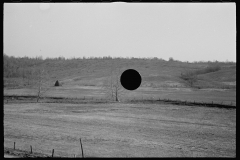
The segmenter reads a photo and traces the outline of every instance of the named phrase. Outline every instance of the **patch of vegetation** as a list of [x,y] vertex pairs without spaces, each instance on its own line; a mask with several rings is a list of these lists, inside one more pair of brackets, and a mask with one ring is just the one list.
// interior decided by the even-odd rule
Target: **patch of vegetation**
[[191,87],[193,87],[194,83],[197,82],[198,78],[197,79],[197,75],[190,73],[192,72],[188,72],[183,74],[181,72],[180,78],[186,81],[187,84]]
[[202,69],[198,69],[194,71],[188,71],[184,73],[181,73],[180,78],[184,80],[190,87],[194,87],[194,86],[200,89],[201,88],[203,87],[197,86],[194,84],[199,80],[198,75],[205,74],[218,71],[222,69],[221,68],[219,65],[213,64],[215,65],[210,65],[207,67]]
[[204,74],[212,72],[215,72],[221,70],[221,67],[218,65],[211,65],[203,69],[199,69],[191,73],[191,74],[195,75]]
[[[4,88],[26,88],[36,86],[39,75],[39,70],[44,70],[47,76],[46,78],[51,82],[51,87],[58,79],[61,84],[65,83],[67,85],[81,85],[86,82],[89,84],[94,85],[103,84],[104,78],[109,76],[109,70],[118,66],[123,70],[131,68],[138,70],[144,81],[150,84],[153,84],[152,87],[156,86],[159,82],[164,83],[164,81],[174,81],[182,84],[187,83],[188,86],[193,86],[193,88],[200,77],[208,80],[225,82],[236,81],[234,76],[236,63],[232,62],[183,62],[173,59],[171,56],[168,61],[156,58],[122,58],[118,57],[114,58],[110,57],[100,57],[78,58],[66,59],[62,57],[42,59],[41,57],[32,58],[26,57],[16,57],[3,55],[4,61]],[[208,75],[205,73],[213,73],[219,71],[222,73],[217,72],[217,76]],[[218,78],[219,77],[234,77],[230,80]],[[221,72],[225,69],[229,69],[231,72]],[[159,76],[150,76],[154,74]]]

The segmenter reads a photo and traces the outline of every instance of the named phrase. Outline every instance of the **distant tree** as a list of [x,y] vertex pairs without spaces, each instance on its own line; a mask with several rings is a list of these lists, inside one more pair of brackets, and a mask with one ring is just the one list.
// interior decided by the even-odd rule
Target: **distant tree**
[[171,57],[169,59],[170,62],[175,60]]
[[43,69],[37,69],[35,73],[36,78],[35,76],[36,79],[37,77],[37,101],[38,103],[41,96],[42,98],[43,93],[47,92],[51,87],[50,86],[49,78],[46,71]]
[[191,87],[193,87],[195,82],[197,82],[198,78],[197,75],[196,75],[192,73],[188,72],[184,74],[182,73],[181,72],[180,78],[186,81],[187,84]]
[[107,98],[111,98],[110,99],[118,102],[120,97],[123,93],[124,90],[120,82],[120,70],[119,68],[115,70],[112,68],[111,67],[110,75],[105,81],[102,88],[103,88],[104,91],[107,96]]
[[193,88],[194,83],[197,82],[198,78],[197,80],[197,75],[192,75],[188,77],[187,81],[191,88],[192,86]]

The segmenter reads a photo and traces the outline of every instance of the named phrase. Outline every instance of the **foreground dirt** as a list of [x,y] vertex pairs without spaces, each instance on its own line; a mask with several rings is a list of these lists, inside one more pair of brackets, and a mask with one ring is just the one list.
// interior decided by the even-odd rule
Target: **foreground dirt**
[[7,154],[4,154],[4,158],[20,158],[20,157]]
[[23,150],[30,151],[30,144],[33,148],[33,152],[43,153],[50,156],[53,148],[55,150],[54,155],[65,157],[81,157],[79,138],[82,139],[84,154],[85,157],[236,157],[236,109],[223,109],[215,108],[158,104],[129,104],[123,103],[101,104],[73,104],[41,103],[23,103],[13,104],[4,104],[4,147],[13,148],[13,143],[16,142],[16,148]]
[[43,154],[35,153],[37,152],[30,153],[29,151],[16,149],[5,147],[4,150],[4,158],[31,158],[46,157],[50,157],[48,156]]

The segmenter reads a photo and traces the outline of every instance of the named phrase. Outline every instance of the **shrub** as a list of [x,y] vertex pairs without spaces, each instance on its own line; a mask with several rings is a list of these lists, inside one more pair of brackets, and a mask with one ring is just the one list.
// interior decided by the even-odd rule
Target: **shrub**
[[169,61],[173,61],[175,60],[171,57],[170,56]]
[[59,82],[57,81],[59,80],[56,81],[54,86],[60,86]]
[[180,78],[186,81],[187,83],[190,87],[193,87],[194,83],[197,82],[198,79],[196,75],[191,72],[188,72],[184,74],[181,73]]

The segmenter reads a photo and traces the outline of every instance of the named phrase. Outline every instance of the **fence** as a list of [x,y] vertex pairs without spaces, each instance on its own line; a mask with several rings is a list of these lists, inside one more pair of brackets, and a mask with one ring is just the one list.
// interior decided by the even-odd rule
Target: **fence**
[[[16,152],[17,150],[18,154],[17,156],[22,157],[46,157],[51,158],[55,158],[58,156],[54,156],[54,154],[55,150],[53,149],[52,148],[51,156],[49,155],[44,154],[40,153],[42,154],[35,152],[33,152],[33,149],[31,144],[30,147],[30,151],[25,151],[17,149],[16,148],[16,142],[14,142],[13,147],[13,153],[12,153],[13,155],[15,150]],[[80,139],[80,146],[82,158],[84,158],[84,154],[83,149],[81,138]],[[9,154],[10,154],[10,151],[8,149],[4,149],[7,150],[3,152]],[[76,156],[74,153],[73,157],[76,158]]]
[[[142,97],[133,97],[131,98],[126,98],[120,99],[120,102],[131,103],[138,103],[167,104],[181,105],[194,106],[219,107],[217,108],[236,108],[236,103],[230,102],[219,101],[217,102],[215,101],[209,102],[198,101],[192,100],[193,101],[183,100],[163,99],[154,97],[150,97],[146,98]],[[85,103],[112,103],[116,101],[102,97],[84,96],[84,97],[77,98],[79,97],[72,98],[62,97],[47,97],[41,98],[41,102],[44,103],[74,103],[78,104]],[[4,101],[7,105],[7,103],[11,103],[17,101],[22,100],[19,102],[26,103],[24,102],[32,103],[36,103],[36,99],[35,101],[36,96],[30,96],[8,95],[4,95]]]

